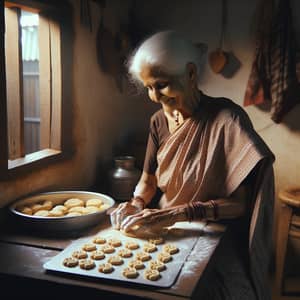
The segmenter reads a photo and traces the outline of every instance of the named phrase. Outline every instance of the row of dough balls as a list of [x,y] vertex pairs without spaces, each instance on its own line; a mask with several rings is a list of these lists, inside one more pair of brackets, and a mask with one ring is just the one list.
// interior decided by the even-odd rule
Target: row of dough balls
[[[179,250],[175,245],[169,244],[165,244],[162,249],[163,252],[158,253],[157,260],[151,260],[151,255],[147,252],[153,252],[157,250],[156,245],[159,244],[164,243],[163,239],[155,239],[155,244],[150,242],[144,244],[143,251],[138,252],[135,256],[122,271],[123,276],[130,278],[136,278],[139,274],[138,270],[146,268],[144,272],[144,278],[152,281],[161,278],[160,272],[166,269],[165,263],[172,261],[172,255],[178,252]],[[82,269],[89,270],[96,268],[95,260],[101,260],[105,258],[107,253],[112,253],[115,251],[115,247],[119,248],[122,244],[120,240],[112,238],[113,239],[107,239],[99,237],[95,237],[92,243],[87,243],[83,245],[81,249],[73,252],[71,257],[68,257],[63,260],[63,265],[70,268],[78,266]],[[130,250],[135,250],[139,248],[138,244],[134,242],[125,242],[125,248],[118,251],[117,255],[110,256],[106,262],[99,265],[97,270],[102,273],[111,273],[114,271],[114,267],[122,265],[124,262],[123,258],[132,258],[133,254]],[[98,250],[95,244],[102,244],[102,247]],[[150,262],[147,268],[144,263],[147,261]],[[88,253],[90,253],[90,258],[88,257]]]
[[72,198],[65,200],[62,204],[58,204],[54,205],[54,203],[50,200],[39,201],[38,203],[34,203],[30,205],[24,205],[16,209],[23,214],[43,217],[52,217],[75,216],[79,216],[88,214],[102,211],[108,208],[110,206],[105,203],[100,199],[94,198],[89,199],[85,201],[77,198]]

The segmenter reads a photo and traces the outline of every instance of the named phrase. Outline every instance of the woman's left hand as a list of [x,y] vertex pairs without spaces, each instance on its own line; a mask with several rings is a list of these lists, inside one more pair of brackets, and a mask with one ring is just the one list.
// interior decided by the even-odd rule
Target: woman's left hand
[[176,207],[164,209],[145,209],[138,213],[130,216],[126,217],[121,224],[120,229],[126,232],[130,232],[135,231],[135,228],[138,228],[139,231],[145,230],[149,231],[150,230],[154,232],[159,232],[162,228],[170,226],[177,222],[185,220],[185,213],[184,206],[176,206]]

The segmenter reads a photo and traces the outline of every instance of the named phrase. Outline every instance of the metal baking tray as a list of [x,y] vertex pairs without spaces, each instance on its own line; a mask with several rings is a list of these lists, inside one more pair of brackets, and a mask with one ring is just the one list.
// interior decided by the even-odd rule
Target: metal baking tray
[[[194,246],[199,236],[186,236],[175,234],[176,235],[169,234],[164,237],[164,244],[157,246],[158,250],[150,254],[152,258],[150,259],[156,259],[157,255],[161,252],[163,245],[167,243],[171,243],[175,245],[179,248],[179,252],[172,255],[172,260],[166,264],[166,270],[160,272],[161,278],[156,281],[151,281],[144,278],[144,270],[148,267],[149,261],[144,263],[146,268],[138,271],[139,273],[138,277],[134,279],[127,278],[122,275],[122,270],[127,267],[128,263],[134,256],[136,252],[142,251],[142,245],[148,241],[122,235],[119,231],[110,228],[99,232],[96,235],[85,238],[81,238],[75,241],[49,261],[44,264],[44,268],[49,271],[78,275],[82,277],[93,277],[99,279],[113,280],[121,282],[128,282],[132,283],[165,288],[173,285],[183,265]],[[132,250],[133,254],[133,257],[129,258],[124,258],[124,264],[120,266],[114,266],[114,271],[109,274],[103,274],[98,271],[98,265],[107,261],[111,255],[116,255],[117,251],[123,248],[123,246],[116,248],[116,252],[111,254],[106,254],[105,260],[95,261],[96,267],[91,270],[82,270],[79,266],[71,268],[63,266],[63,260],[67,257],[71,257],[73,252],[81,249],[84,244],[92,242],[95,236],[100,236],[106,238],[115,238],[120,239],[123,245],[128,241],[134,241],[139,244],[140,248],[136,250]],[[98,250],[102,245],[97,245]]]
[[[19,199],[9,206],[9,210],[19,225],[27,227],[31,229],[47,233],[53,233],[51,234],[73,232],[85,229],[100,223],[106,216],[106,211],[114,205],[115,203],[114,199],[104,194],[86,191],[56,191],[54,192],[40,193]],[[35,216],[24,214],[17,210],[18,207],[37,203],[41,201],[50,200],[56,205],[61,203],[70,198],[78,198],[85,201],[91,198],[101,199],[104,203],[108,205],[107,209],[97,212],[79,216],[46,217]]]

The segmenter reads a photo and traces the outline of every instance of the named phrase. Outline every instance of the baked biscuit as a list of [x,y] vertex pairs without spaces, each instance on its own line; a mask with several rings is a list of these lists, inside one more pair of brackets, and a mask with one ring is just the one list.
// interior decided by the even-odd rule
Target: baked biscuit
[[108,209],[110,206],[109,204],[104,204],[100,206],[99,209],[101,211]]
[[149,265],[150,269],[154,270],[158,270],[160,272],[166,269],[166,267],[164,263],[158,260],[153,260],[151,261],[150,261]]
[[96,250],[92,252],[90,257],[95,260],[100,260],[105,258],[105,255],[103,251],[99,250]]
[[135,278],[139,275],[135,268],[127,267],[125,268],[124,268],[122,273],[125,277],[130,278]]
[[96,236],[93,240],[94,243],[99,244],[105,244],[106,243],[106,239],[102,237],[98,236]]
[[115,252],[115,248],[113,246],[106,244],[107,245],[103,245],[101,248],[101,250],[105,253],[111,253]]
[[100,211],[98,207],[94,206],[87,206],[89,207],[84,207],[83,214],[87,214],[99,212]]
[[57,210],[59,209],[55,210],[53,209],[49,211],[49,216],[52,217],[60,217],[64,216],[64,214],[63,210]]
[[53,202],[49,200],[45,200],[41,205],[42,205],[42,209],[45,210],[51,210],[53,207]]
[[132,256],[132,252],[128,249],[124,248],[125,249],[122,249],[118,251],[118,255],[124,258],[128,258]]
[[103,201],[100,199],[89,199],[86,201],[86,205],[84,206],[88,207],[90,206],[99,207],[97,208],[101,207],[102,204],[103,206]]
[[77,250],[79,251],[74,251],[72,254],[72,256],[78,259],[84,259],[88,257],[86,256],[88,256],[86,252],[82,250]]
[[145,269],[144,275],[145,279],[152,280],[150,281],[155,281],[159,279],[160,278],[160,274],[158,270],[147,269],[146,271]]
[[51,211],[53,212],[54,211],[60,211],[64,214],[68,212],[68,208],[66,206],[62,205],[57,205],[53,207]]
[[83,250],[88,251],[88,252],[93,251],[97,249],[96,245],[91,243],[86,243],[88,244],[84,244],[82,248]]
[[76,207],[72,207],[68,209],[69,214],[71,212],[77,212],[81,214],[84,214],[85,212],[85,207],[81,206],[74,206]]
[[21,208],[20,207],[19,211],[24,214],[31,215],[33,214],[33,212],[31,208],[26,206]]
[[33,214],[39,210],[42,210],[43,209],[42,205],[37,203],[38,204],[34,204],[30,207],[33,213]]
[[157,257],[158,260],[164,263],[166,263],[172,260],[172,256],[168,253],[166,252],[162,252],[158,254]]
[[125,246],[127,249],[134,250],[139,248],[139,244],[135,242],[129,241],[125,243]]
[[108,260],[109,263],[113,265],[122,265],[124,263],[123,259],[119,256],[117,255],[113,255],[115,256],[111,256]]
[[151,253],[157,250],[157,248],[155,244],[149,243],[145,243],[143,246],[143,250],[146,252]]
[[110,273],[114,271],[114,269],[112,265],[113,264],[107,263],[103,263],[105,264],[100,264],[98,268],[98,271],[102,273]]
[[144,262],[145,261],[147,261],[151,259],[151,255],[149,253],[143,252],[138,252],[136,255],[136,259],[140,260]]
[[154,237],[156,238],[151,238],[147,241],[152,244],[159,245],[164,243],[164,239],[161,237]]
[[48,217],[49,215],[49,211],[47,210],[38,210],[38,211],[34,213],[34,216]]
[[133,260],[129,262],[128,265],[133,268],[137,269],[137,270],[145,268],[145,267],[144,263],[140,260]]
[[64,203],[64,207],[65,206],[70,209],[70,208],[78,206],[84,206],[84,201],[80,199],[76,198],[69,198],[71,199],[67,199]]
[[76,267],[78,264],[78,259],[74,257],[68,257],[63,260],[63,265],[67,267]]
[[120,247],[122,244],[120,240],[118,239],[112,238],[107,240],[108,244],[114,247]]
[[90,259],[82,259],[84,260],[80,260],[79,263],[80,268],[86,270],[90,270],[94,268],[96,267],[94,266],[96,266],[94,261]]
[[178,246],[177,248],[175,245],[169,244],[167,244],[163,246],[163,251],[166,252],[167,252],[172,255],[173,254],[177,253],[178,252],[179,252]]

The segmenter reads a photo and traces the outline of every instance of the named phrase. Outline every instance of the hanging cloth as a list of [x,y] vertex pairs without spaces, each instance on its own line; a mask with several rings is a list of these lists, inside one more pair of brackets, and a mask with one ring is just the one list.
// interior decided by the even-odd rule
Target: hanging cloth
[[274,14],[274,0],[261,1],[260,10],[259,24],[265,24],[261,21],[265,18],[267,21],[267,27],[258,26],[257,35],[257,43],[255,57],[246,90],[244,101],[244,106],[253,104],[257,105],[262,103],[271,102],[271,118],[275,123],[280,123],[285,114],[289,112],[300,100],[300,89],[296,74],[296,46],[293,32],[292,19],[289,0],[279,0],[276,14]]
[[271,63],[270,67],[271,83],[270,89],[272,101],[271,113],[271,117],[274,122],[279,123],[287,112],[288,113],[300,100],[300,91],[299,84],[297,80],[296,69],[296,44],[293,29],[292,18],[290,6],[290,0],[280,0],[278,6],[277,13],[271,34],[270,43],[270,49]]
[[274,0],[261,0],[258,5],[256,13],[256,20],[257,24],[256,35],[256,42],[255,55],[247,85],[246,91],[244,99],[244,106],[253,105],[257,105],[262,104],[266,102],[271,101],[270,89],[269,58],[269,38],[271,30],[272,23],[272,19],[274,8]]

